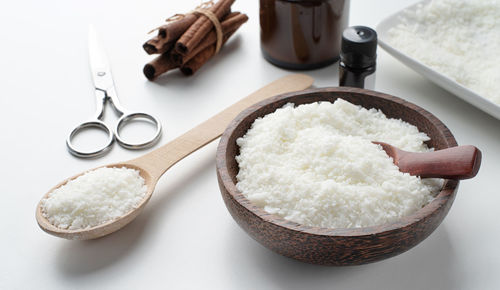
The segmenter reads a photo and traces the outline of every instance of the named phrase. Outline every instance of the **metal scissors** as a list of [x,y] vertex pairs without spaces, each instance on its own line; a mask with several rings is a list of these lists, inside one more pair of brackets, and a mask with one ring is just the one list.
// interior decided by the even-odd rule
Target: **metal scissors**
[[[109,151],[115,139],[123,147],[129,149],[139,149],[151,147],[161,138],[161,123],[157,118],[149,114],[138,112],[129,112],[122,107],[117,97],[113,81],[109,64],[104,50],[98,40],[96,32],[92,25],[90,26],[88,39],[90,67],[95,88],[95,92],[97,108],[96,112],[92,119],[77,126],[72,130],[66,141],[69,152],[75,156],[84,158],[97,157]],[[152,138],[142,143],[130,143],[124,140],[120,134],[121,129],[133,120],[139,119],[149,121],[155,126],[155,133]],[[104,146],[94,151],[88,152],[84,152],[77,149],[72,142],[73,138],[85,128],[94,128],[105,131],[107,135],[107,140]],[[109,101],[119,117],[119,119],[113,131],[109,126],[105,124],[102,120],[104,116],[104,107]]]

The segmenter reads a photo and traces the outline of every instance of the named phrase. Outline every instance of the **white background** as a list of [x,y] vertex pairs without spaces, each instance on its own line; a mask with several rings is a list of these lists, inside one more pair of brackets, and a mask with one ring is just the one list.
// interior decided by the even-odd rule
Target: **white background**
[[[357,267],[326,267],[305,264],[276,254],[261,246],[240,229],[225,209],[217,184],[214,159],[216,141],[176,165],[161,178],[152,199],[138,219],[119,232],[95,241],[69,241],[50,236],[39,229],[35,220],[35,207],[41,196],[62,179],[96,166],[137,157],[145,152],[129,151],[117,146],[105,157],[94,160],[80,160],[68,154],[64,141],[71,128],[92,115],[95,104],[88,66],[87,45],[87,26],[94,23],[108,51],[119,96],[124,106],[160,116],[164,127],[163,144],[274,79],[289,73],[266,62],[261,56],[259,46],[258,1],[238,0],[233,7],[248,14],[250,19],[226,45],[220,55],[208,63],[195,76],[187,78],[176,71],[155,82],[148,82],[142,74],[142,67],[150,58],[140,47],[148,37],[147,32],[173,13],[191,10],[199,1],[62,1],[25,1],[4,2],[0,11],[0,107],[2,111],[0,126],[0,191],[2,198],[0,213],[0,289],[131,289],[152,288],[175,289],[480,289],[500,289],[500,220],[498,184],[500,161],[498,146],[500,139],[499,121],[478,110],[413,72],[379,49],[376,89],[411,101],[434,113],[451,129],[460,144],[474,144],[483,151],[483,165],[477,177],[461,183],[455,203],[445,220],[431,236],[410,251],[382,262]],[[350,23],[375,27],[383,18],[413,3],[399,0],[372,1],[352,0]],[[316,79],[316,87],[337,86],[337,64],[307,73]],[[107,114],[107,121],[113,122],[113,114]]]

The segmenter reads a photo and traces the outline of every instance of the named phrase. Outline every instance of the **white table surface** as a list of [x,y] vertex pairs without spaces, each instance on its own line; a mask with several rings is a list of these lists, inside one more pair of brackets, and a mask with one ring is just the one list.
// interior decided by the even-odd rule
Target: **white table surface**
[[[35,207],[41,196],[62,179],[93,167],[138,156],[144,153],[129,151],[117,146],[105,157],[94,160],[83,160],[72,157],[66,150],[64,140],[72,127],[91,116],[95,105],[89,72],[86,40],[88,23],[94,23],[105,43],[110,59],[119,96],[124,106],[148,112],[161,118],[164,129],[163,144],[274,79],[290,73],[271,65],[262,58],[259,47],[258,1],[238,0],[233,7],[248,14],[250,19],[226,45],[220,55],[205,65],[195,76],[187,78],[179,73],[172,73],[156,82],[148,82],[142,74],[142,67],[150,58],[140,47],[148,37],[145,33],[171,14],[190,10],[199,1],[62,1],[21,1],[4,2],[0,11],[0,105],[1,110],[0,191],[3,197],[0,213],[0,289],[367,289],[500,289],[500,210],[500,195],[496,189],[500,165],[500,122],[445,91],[404,66],[379,48],[376,89],[414,102],[438,116],[451,130],[460,144],[474,144],[483,151],[483,166],[475,179],[462,182],[454,204],[445,220],[433,234],[413,249],[396,257],[373,264],[353,267],[326,267],[305,264],[273,253],[249,237],[233,220],[225,208],[217,184],[214,159],[216,141],[179,163],[163,176],[145,210],[135,221],[119,232],[95,241],[69,241],[50,236],[39,229],[35,220]],[[374,27],[383,18],[416,1],[388,1],[352,0],[350,24],[361,24]],[[317,87],[337,86],[337,64],[323,69],[305,72],[315,78]],[[107,120],[114,121],[111,111]]]

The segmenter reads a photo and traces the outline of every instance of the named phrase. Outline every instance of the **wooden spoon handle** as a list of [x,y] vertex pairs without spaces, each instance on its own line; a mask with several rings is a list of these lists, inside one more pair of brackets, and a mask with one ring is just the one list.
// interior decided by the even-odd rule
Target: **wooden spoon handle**
[[423,178],[435,178],[458,179],[468,179],[474,177],[478,172],[481,162],[481,151],[473,145],[464,145],[431,152],[417,153],[403,151],[398,153],[399,157],[395,162],[402,172],[407,172],[411,175],[419,176]]
[[311,86],[314,81],[311,77],[301,74],[292,74],[279,79],[269,84],[222,111],[216,115],[172,141],[153,151],[141,157],[127,162],[129,164],[136,165],[148,171],[152,178],[156,180],[167,170],[176,163],[193,152],[219,137],[220,137],[227,126],[239,113],[248,107],[271,96],[305,89]]

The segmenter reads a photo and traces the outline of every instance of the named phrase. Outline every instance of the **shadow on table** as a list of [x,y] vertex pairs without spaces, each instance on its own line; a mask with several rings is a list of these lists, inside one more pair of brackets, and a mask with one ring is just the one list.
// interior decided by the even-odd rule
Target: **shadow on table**
[[140,240],[147,235],[148,230],[154,231],[155,217],[161,212],[164,218],[164,213],[169,211],[169,206],[175,206],[176,192],[179,192],[189,181],[194,179],[204,171],[213,170],[215,161],[213,155],[204,155],[197,164],[196,169],[175,180],[169,181],[168,192],[155,192],[153,199],[136,219],[126,226],[113,234],[95,240],[85,241],[69,241],[60,249],[57,259],[57,265],[59,270],[68,277],[88,275],[114,265],[130,256],[140,244]]
[[[231,269],[235,273],[228,273],[228,276],[242,276],[241,269],[252,269],[252,274],[259,278],[261,285],[253,285],[257,288],[264,285],[273,289],[401,289],[409,290],[416,289],[457,289],[452,278],[457,275],[453,273],[454,253],[450,239],[445,227],[443,225],[426,240],[416,247],[398,256],[379,262],[360,266],[338,267],[331,267],[307,264],[277,254],[257,244],[249,236],[245,242],[243,234],[233,234],[242,238],[231,240],[229,244],[227,258],[233,260],[233,264],[247,264]],[[250,248],[242,251],[242,247]]]

